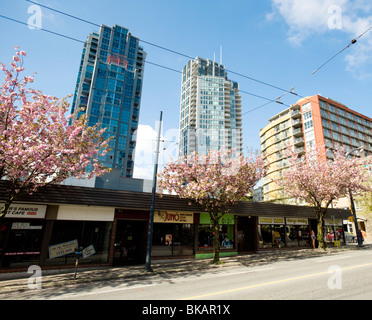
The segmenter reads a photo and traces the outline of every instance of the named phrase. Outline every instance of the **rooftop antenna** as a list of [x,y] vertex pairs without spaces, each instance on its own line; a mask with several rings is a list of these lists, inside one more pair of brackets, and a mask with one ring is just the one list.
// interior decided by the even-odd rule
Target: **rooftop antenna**
[[220,63],[222,66],[222,44],[220,47]]

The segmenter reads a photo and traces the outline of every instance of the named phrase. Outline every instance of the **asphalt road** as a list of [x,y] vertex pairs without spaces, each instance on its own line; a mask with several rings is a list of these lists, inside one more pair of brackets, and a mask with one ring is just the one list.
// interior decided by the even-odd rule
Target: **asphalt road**
[[[175,300],[199,301],[204,300],[220,301],[233,300],[357,300],[372,300],[372,250],[353,250],[330,256],[312,257],[287,261],[281,261],[254,267],[238,267],[222,268],[209,273],[180,275],[171,275],[167,277],[141,278],[122,281],[108,281],[97,283],[74,285],[70,287],[25,291],[14,295],[2,296],[1,300],[136,300],[140,301]],[[223,307],[221,304],[219,312],[223,312]],[[154,310],[146,309],[145,311],[154,312]]]

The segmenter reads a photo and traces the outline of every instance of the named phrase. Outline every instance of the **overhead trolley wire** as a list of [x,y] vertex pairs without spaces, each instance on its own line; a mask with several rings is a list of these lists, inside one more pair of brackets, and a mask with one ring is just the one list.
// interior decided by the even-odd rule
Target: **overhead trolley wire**
[[[77,20],[83,22],[90,24],[97,27],[101,27],[100,25],[94,22],[86,20],[76,16],[67,13],[60,10],[57,10],[48,6],[40,4],[31,0],[24,0],[26,1],[40,6],[47,9],[58,13],[69,17]],[[279,87],[260,80],[254,78],[234,71],[232,70],[226,69],[226,71],[239,76],[247,79],[270,87],[284,92],[290,92],[286,89],[284,89]],[[195,58],[188,55],[186,54],[154,43],[140,39],[139,40],[139,41],[158,48],[189,59],[193,60]]]
[[[55,35],[71,40],[84,44],[88,44],[88,42],[87,41],[83,41],[79,39],[75,38],[56,32],[43,28],[38,29],[54,35]],[[171,71],[176,72],[174,73],[182,74],[182,71],[177,70],[173,68],[156,63],[146,60],[145,59],[145,63]],[[252,93],[242,90],[239,89],[240,92],[256,97],[266,100],[272,101],[271,100],[271,99]],[[26,23],[6,16],[0,15],[0,17],[23,25],[29,25]],[[107,52],[111,52],[110,50]]]

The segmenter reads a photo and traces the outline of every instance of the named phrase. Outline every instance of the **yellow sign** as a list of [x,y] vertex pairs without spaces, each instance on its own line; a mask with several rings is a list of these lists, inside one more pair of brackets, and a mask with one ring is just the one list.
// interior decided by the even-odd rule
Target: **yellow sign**
[[354,222],[354,220],[353,216],[349,216],[351,217],[348,217],[348,221],[350,222]]
[[259,217],[259,224],[280,224],[284,225],[284,217]]
[[286,224],[289,225],[308,225],[308,219],[306,218],[286,218]]
[[193,224],[193,213],[188,212],[172,211],[156,211],[154,214],[154,222],[157,223],[182,223]]

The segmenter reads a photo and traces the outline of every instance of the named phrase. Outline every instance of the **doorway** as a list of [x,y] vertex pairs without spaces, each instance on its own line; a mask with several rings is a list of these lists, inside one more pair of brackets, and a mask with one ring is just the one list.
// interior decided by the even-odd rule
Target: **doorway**
[[118,220],[117,223],[115,241],[114,248],[114,252],[113,265],[119,266],[126,265],[131,265],[144,264],[146,260],[147,221],[133,220]]
[[237,216],[237,234],[238,250],[239,252],[250,251],[258,251],[257,234],[257,217]]

